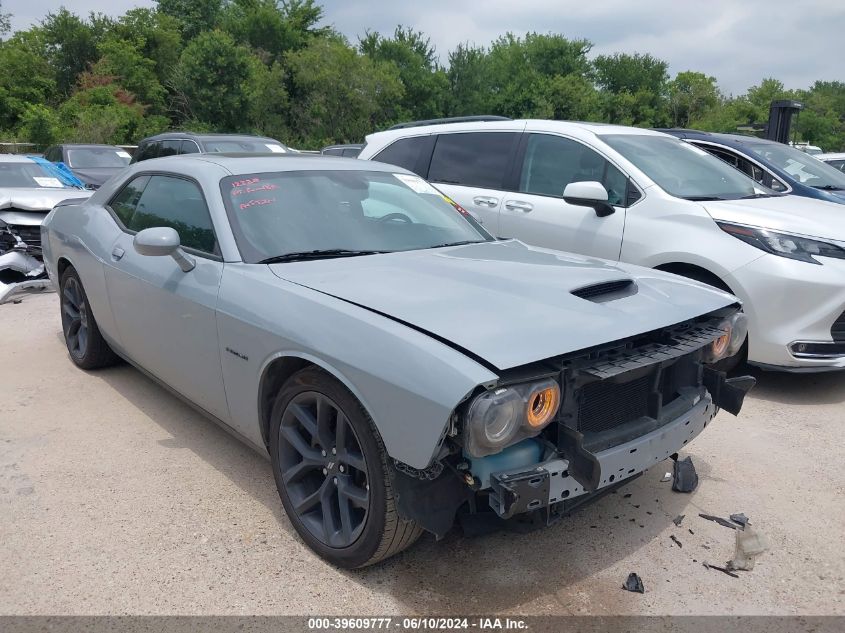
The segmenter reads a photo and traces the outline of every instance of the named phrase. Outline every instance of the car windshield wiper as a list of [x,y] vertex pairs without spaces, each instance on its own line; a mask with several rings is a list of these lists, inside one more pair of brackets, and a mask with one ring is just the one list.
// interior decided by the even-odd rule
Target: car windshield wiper
[[813,185],[812,187],[820,190],[831,191],[841,191],[845,188],[839,186],[828,184],[824,185]]
[[691,201],[718,201],[727,200],[727,198],[716,196],[712,196],[702,195],[700,196],[684,196],[683,199]]
[[441,248],[443,247],[458,246],[472,244],[483,243],[489,240],[466,240],[464,241],[450,242],[424,247],[427,249]]
[[308,251],[296,252],[287,253],[263,259],[258,262],[260,264],[268,264],[307,260],[360,256],[391,252],[392,251],[374,250],[359,250],[337,249],[320,249]]
[[763,198],[774,197],[783,194],[773,193],[756,193],[745,196],[743,196],[739,199],[752,199]]

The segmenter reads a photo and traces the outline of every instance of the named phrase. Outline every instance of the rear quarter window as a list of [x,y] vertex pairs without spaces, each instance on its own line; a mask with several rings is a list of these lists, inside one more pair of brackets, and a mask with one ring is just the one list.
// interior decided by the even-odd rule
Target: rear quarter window
[[425,177],[435,137],[429,135],[400,139],[394,142],[373,157],[372,160],[401,167]]
[[496,189],[503,189],[506,175],[518,135],[512,132],[470,132],[468,133],[442,134],[438,136],[432,156],[428,179],[433,182]]

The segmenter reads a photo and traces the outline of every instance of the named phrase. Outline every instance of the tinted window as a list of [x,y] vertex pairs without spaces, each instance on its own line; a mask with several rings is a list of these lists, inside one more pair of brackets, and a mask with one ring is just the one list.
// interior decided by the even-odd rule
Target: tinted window
[[174,155],[178,154],[181,144],[182,140],[166,140],[161,142],[158,157],[162,157]]
[[561,197],[566,186],[572,182],[595,181],[602,183],[608,191],[610,204],[621,205],[626,203],[628,180],[623,173],[595,151],[580,143],[566,138],[542,134],[531,134],[528,140],[520,179],[519,192]]
[[182,154],[199,153],[199,147],[194,141],[190,140],[185,140],[181,142],[181,148],[180,153]]
[[835,168],[841,170],[839,171],[845,172],[845,160],[831,160],[833,161],[828,161],[828,164]]
[[229,153],[286,153],[285,148],[279,143],[272,140],[259,139],[237,139],[230,138],[226,139],[204,139],[205,152],[212,153],[222,152]]
[[145,144],[144,144],[139,148],[137,157],[136,162],[154,158],[157,156],[158,150],[158,142],[150,142]]
[[434,136],[421,136],[397,140],[375,156],[373,160],[402,167],[424,176],[428,166],[428,161],[434,141]]
[[138,231],[148,228],[165,226],[174,228],[179,234],[183,246],[211,253],[215,251],[215,239],[209,212],[200,189],[195,183],[181,178],[155,175],[151,176],[142,193],[130,220],[124,223],[129,230]]
[[344,148],[342,151],[342,157],[349,157],[353,158],[358,156],[362,150],[359,148]]
[[333,148],[325,148],[320,152],[325,155],[338,156],[343,156],[343,148],[335,147]]
[[443,183],[497,189],[502,189],[510,160],[512,146],[517,134],[504,132],[481,132],[439,135],[433,152],[429,174],[429,180]]
[[149,176],[141,176],[135,178],[125,185],[124,187],[112,201],[109,205],[124,226],[128,227],[131,221],[137,205],[142,193],[150,178]]
[[762,184],[766,184],[764,180],[766,176],[763,170],[743,156],[735,154],[727,150],[714,148],[705,144],[694,144],[716,156],[751,177],[756,181]]

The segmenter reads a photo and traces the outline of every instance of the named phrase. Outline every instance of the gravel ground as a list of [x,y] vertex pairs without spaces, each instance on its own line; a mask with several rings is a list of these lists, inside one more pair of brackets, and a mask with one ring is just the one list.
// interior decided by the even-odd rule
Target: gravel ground
[[[529,534],[502,533],[466,539],[456,530],[439,543],[426,536],[409,551],[377,567],[355,572],[339,571],[316,558],[298,539],[281,509],[268,462],[127,365],[89,374],[73,368],[61,340],[57,295],[45,293],[0,308],[3,353],[0,374],[0,614],[642,614],[845,614],[845,518],[842,431],[845,420],[845,375],[763,375],[739,419],[722,412],[684,454],[692,456],[702,482],[692,495],[675,493],[660,479],[672,464],[664,462],[620,490],[550,528]],[[722,565],[733,553],[733,531],[697,517],[699,512],[725,516],[742,510],[768,539],[772,548],[758,559],[755,569],[736,578],[702,567],[704,561]],[[642,576],[646,591],[641,596],[620,589],[631,570]],[[687,515],[679,528],[671,520],[679,514]]]

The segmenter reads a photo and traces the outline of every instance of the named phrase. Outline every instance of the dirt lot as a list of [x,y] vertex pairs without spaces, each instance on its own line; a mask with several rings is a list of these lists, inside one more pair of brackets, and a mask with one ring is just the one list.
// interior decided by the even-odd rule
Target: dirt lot
[[[845,474],[842,443],[845,424],[845,375],[763,375],[739,420],[723,412],[689,448],[702,482],[693,495],[675,493],[660,479],[671,464],[663,463],[623,489],[553,527],[530,534],[502,533],[468,540],[455,531],[439,544],[427,536],[408,552],[376,568],[344,573],[320,561],[298,540],[281,509],[268,462],[128,366],[87,374],[72,367],[61,340],[56,295],[27,296],[21,304],[0,306],[0,331],[3,339],[0,378],[0,614],[61,614],[151,613],[168,614],[394,614],[398,613],[641,614],[845,614]],[[733,552],[733,531],[697,517],[699,512],[724,516],[743,510],[772,544],[753,569],[736,579],[703,567],[702,561],[723,564]],[[639,572],[647,591],[641,596],[620,589],[630,571]],[[687,517],[679,528],[670,520],[680,513]]]

